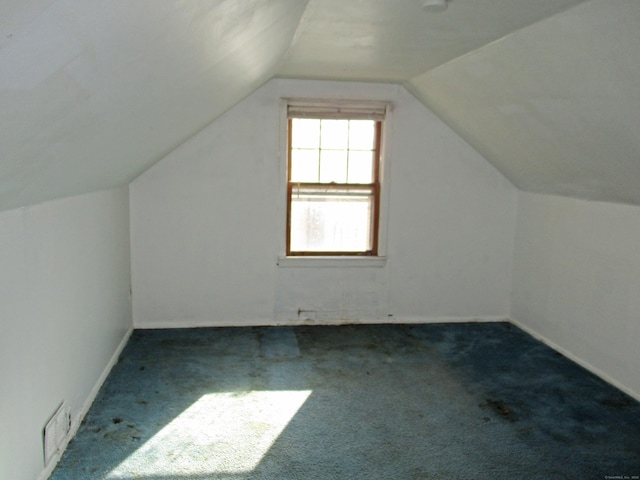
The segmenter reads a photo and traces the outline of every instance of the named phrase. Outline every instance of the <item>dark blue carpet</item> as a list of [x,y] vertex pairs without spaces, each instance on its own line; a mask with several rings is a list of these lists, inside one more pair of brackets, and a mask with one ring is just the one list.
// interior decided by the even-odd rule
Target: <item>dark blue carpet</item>
[[278,327],[135,331],[51,479],[144,479],[148,480],[227,479],[578,479],[633,478],[640,475],[640,404],[508,323]]

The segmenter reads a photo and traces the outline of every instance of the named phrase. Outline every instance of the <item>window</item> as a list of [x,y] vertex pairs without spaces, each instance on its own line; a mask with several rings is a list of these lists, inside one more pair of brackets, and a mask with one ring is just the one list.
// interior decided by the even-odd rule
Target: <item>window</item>
[[378,256],[380,204],[381,137],[386,108],[384,104],[372,103],[352,105],[288,104],[287,222],[286,243],[287,256]]

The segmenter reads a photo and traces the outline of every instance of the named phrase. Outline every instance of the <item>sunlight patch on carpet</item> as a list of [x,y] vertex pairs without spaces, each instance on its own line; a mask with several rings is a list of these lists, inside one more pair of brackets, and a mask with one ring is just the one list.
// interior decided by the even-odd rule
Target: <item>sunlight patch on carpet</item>
[[110,472],[106,478],[124,480],[156,475],[175,475],[179,476],[233,473],[247,473],[253,471],[270,448],[311,394],[311,390],[297,391],[260,391],[215,393],[205,395],[178,416]]

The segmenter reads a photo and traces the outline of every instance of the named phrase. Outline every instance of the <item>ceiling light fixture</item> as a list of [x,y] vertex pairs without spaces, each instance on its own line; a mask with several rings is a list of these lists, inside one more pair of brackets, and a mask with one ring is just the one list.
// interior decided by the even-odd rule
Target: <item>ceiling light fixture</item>
[[428,12],[442,12],[446,10],[448,6],[448,0],[425,0],[423,4],[423,9]]

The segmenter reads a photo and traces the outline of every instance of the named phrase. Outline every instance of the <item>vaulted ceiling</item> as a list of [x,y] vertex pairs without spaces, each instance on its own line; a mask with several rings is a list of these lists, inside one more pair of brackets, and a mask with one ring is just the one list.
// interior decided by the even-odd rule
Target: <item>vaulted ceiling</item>
[[422,0],[0,0],[0,211],[42,201],[124,185],[273,76],[402,83],[517,186],[524,190],[640,205],[640,28],[640,1],[631,0],[450,0],[447,11],[435,14],[424,10]]

